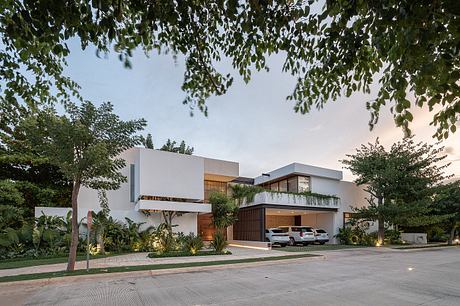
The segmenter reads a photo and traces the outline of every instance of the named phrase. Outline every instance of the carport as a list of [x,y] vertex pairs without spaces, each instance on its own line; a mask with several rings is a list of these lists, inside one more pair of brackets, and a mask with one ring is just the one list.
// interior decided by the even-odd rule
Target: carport
[[274,227],[291,225],[300,226],[309,226],[323,229],[330,233],[333,233],[334,219],[337,212],[336,208],[317,208],[281,205],[263,204],[241,208],[238,216],[238,220],[233,226],[233,240],[265,241],[265,229]]

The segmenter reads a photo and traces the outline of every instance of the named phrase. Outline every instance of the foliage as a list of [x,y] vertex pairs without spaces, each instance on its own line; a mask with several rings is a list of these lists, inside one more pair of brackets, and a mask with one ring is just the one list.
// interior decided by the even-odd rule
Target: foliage
[[[375,99],[366,104],[371,114],[370,126],[377,123],[380,108],[390,102],[396,125],[401,126],[407,131],[413,116],[410,110],[414,105],[425,106],[435,112],[432,123],[437,127],[436,137],[448,137],[449,132],[455,132],[458,118],[460,89],[457,83],[460,77],[458,42],[460,5],[455,1],[335,1],[304,0],[284,1],[231,1],[227,2],[161,1],[146,3],[137,0],[115,1],[11,1],[2,1],[0,8],[2,48],[0,52],[3,99],[16,106],[19,99],[31,105],[59,101],[68,102],[72,95],[80,99],[78,85],[63,74],[70,51],[67,43],[71,38],[79,41],[83,50],[92,44],[97,50],[97,55],[108,53],[112,47],[126,67],[131,67],[130,58],[136,48],[142,49],[147,53],[154,51],[185,57],[185,70],[182,88],[186,94],[184,103],[208,113],[205,102],[211,95],[224,95],[233,82],[233,76],[216,70],[223,58],[230,60],[235,71],[248,83],[251,78],[251,71],[268,70],[267,59],[274,53],[284,58],[283,71],[291,74],[297,81],[294,92],[287,98],[295,102],[295,110],[302,113],[309,112],[312,107],[321,108],[330,100],[335,100],[344,95],[348,97],[355,92],[370,93],[370,84],[378,80],[380,87]],[[409,91],[415,96],[415,102],[410,102]]]
[[296,196],[304,197],[308,201],[317,201],[330,200],[334,201],[340,199],[336,196],[332,195],[328,195],[311,192],[303,192],[299,193],[280,191],[276,191],[264,188],[260,186],[241,184],[234,184],[230,185],[231,191],[231,196],[237,203],[239,207],[244,204],[253,202],[256,194],[263,192],[268,192],[272,194],[286,194]]
[[0,205],[0,230],[2,230],[8,228],[20,228],[23,224],[25,220],[24,219],[24,213],[23,209],[12,205]]
[[200,256],[221,255],[229,255],[233,254],[230,251],[226,250],[222,252],[211,251],[207,250],[202,250],[193,254],[188,251],[177,251],[166,253],[159,253],[153,252],[146,255],[150,258],[156,258],[175,257],[181,257],[196,256]]
[[176,141],[171,141],[169,138],[166,143],[160,148],[161,151],[165,151],[189,155],[193,155],[194,148],[187,145],[186,145],[184,140],[182,140],[178,147]]
[[213,236],[213,240],[211,242],[211,248],[213,248],[216,252],[221,253],[222,253],[228,244],[224,234],[220,231],[216,231]]
[[376,139],[375,144],[362,145],[355,154],[347,155],[348,159],[342,161],[351,172],[357,176],[356,183],[365,186],[365,191],[370,195],[368,199],[369,205],[358,209],[354,208],[355,218],[373,221],[379,220],[379,240],[384,240],[384,222],[399,225],[419,225],[439,222],[439,218],[434,220],[430,206],[431,197],[436,190],[437,185],[445,178],[443,171],[449,164],[442,166],[436,165],[447,156],[442,154],[443,148],[439,148],[423,143],[415,143],[413,138],[406,138],[392,145],[388,152]]
[[[359,221],[352,226],[347,226],[343,228],[339,228],[339,233],[335,235],[335,238],[339,239],[339,242],[344,245],[355,245],[372,246],[376,246],[379,240],[377,232],[369,232],[369,226],[368,222],[363,221]],[[391,229],[385,229],[385,237],[384,244],[401,244],[401,232],[397,230]]]
[[71,183],[65,179],[56,166],[50,164],[46,157],[38,154],[34,146],[27,142],[25,132],[20,123],[24,117],[27,117],[33,110],[26,107],[17,113],[11,111],[0,99],[0,191],[0,205],[6,201],[14,201],[15,205],[24,209],[24,216],[30,218],[34,216],[34,208],[38,206],[43,206],[66,207],[70,206],[70,196],[72,188]]
[[455,234],[456,229],[460,227],[460,180],[459,180],[443,185],[439,188],[437,193],[434,198],[433,205],[435,211],[439,215],[444,219],[444,223],[448,228],[449,233],[448,244],[452,244]]
[[150,149],[154,149],[153,141],[152,136],[149,132],[146,137],[142,136],[141,135],[140,140],[143,146],[146,148]]
[[[68,268],[71,272],[75,265],[76,252],[78,247],[78,218],[77,214],[78,208],[77,198],[81,186],[99,190],[119,189],[120,184],[126,181],[126,177],[122,175],[120,171],[126,164],[125,160],[119,156],[124,151],[139,143],[139,138],[134,134],[144,128],[145,120],[122,121],[113,111],[113,106],[109,103],[104,103],[98,108],[86,100],[80,107],[73,104],[66,104],[66,115],[59,116],[53,110],[40,112],[27,117],[22,123],[28,139],[32,145],[36,147],[40,155],[48,158],[50,163],[58,167],[64,176],[73,183],[72,196],[72,209],[73,213],[72,222],[72,237]],[[119,240],[116,236],[113,240]]]
[[266,189],[260,186],[243,184],[231,184],[233,185],[229,185],[231,189],[231,196],[237,203],[239,207],[245,203],[249,203],[254,201],[254,199],[255,195],[262,192],[267,191]]
[[187,237],[186,235],[184,246],[183,248],[191,254],[194,255],[201,250],[204,246],[204,245],[203,241],[200,236],[196,236],[192,233],[190,233]]
[[223,193],[216,192],[211,194],[209,198],[209,202],[212,207],[213,225],[220,231],[232,225],[237,221],[239,209],[234,200]]
[[449,235],[445,233],[447,232],[440,226],[439,225],[433,226],[429,227],[426,231],[427,235],[427,240],[430,242],[444,242],[448,241],[449,237]]

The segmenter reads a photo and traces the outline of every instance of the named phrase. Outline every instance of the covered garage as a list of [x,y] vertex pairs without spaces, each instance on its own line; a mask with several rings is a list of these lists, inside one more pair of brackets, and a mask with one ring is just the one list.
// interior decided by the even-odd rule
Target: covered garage
[[324,229],[329,233],[333,233],[334,219],[338,209],[330,208],[314,208],[294,206],[278,205],[261,205],[246,207],[239,210],[238,220],[233,226],[233,240],[265,241],[265,229],[281,226],[307,226]]

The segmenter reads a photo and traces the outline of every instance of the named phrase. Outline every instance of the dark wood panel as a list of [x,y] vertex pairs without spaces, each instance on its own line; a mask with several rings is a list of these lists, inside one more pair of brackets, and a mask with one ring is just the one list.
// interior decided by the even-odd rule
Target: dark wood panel
[[238,220],[233,226],[233,239],[236,240],[260,241],[264,241],[265,231],[265,208],[261,207],[254,208],[250,207],[241,209],[238,214]]

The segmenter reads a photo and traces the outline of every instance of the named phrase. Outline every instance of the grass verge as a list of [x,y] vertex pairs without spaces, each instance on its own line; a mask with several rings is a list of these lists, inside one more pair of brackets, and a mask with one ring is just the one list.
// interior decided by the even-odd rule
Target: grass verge
[[316,251],[335,250],[345,249],[356,248],[363,248],[367,246],[355,245],[346,245],[330,244],[326,244],[324,245],[320,245],[298,246],[275,247],[271,248],[274,250],[288,252],[307,252]]
[[157,253],[153,252],[148,254],[149,259],[150,258],[155,258],[176,257],[184,257],[201,256],[222,255],[229,255],[233,254],[229,251],[218,252],[214,251],[206,251],[200,250],[202,251],[199,251],[195,254],[191,254],[190,252],[182,251],[173,252],[161,253]]
[[[26,267],[44,265],[52,264],[65,263],[69,260],[67,255],[65,256],[50,257],[40,258],[19,258],[0,260],[0,270],[5,269],[10,269]],[[96,259],[127,254],[129,253],[107,253],[103,255],[90,255],[90,259]],[[86,260],[86,254],[77,254],[77,261],[82,261]]]
[[179,263],[165,264],[143,265],[119,267],[97,268],[90,269],[88,273],[85,269],[68,272],[64,271],[54,272],[49,272],[29,274],[17,275],[0,277],[0,283],[5,282],[9,282],[53,278],[71,276],[116,273],[125,272],[129,272],[149,270],[159,270],[179,268],[198,267],[222,265],[229,265],[243,263],[250,263],[272,261],[291,259],[295,259],[320,256],[321,255],[307,254],[298,254],[294,255],[288,255],[253,258],[244,259],[224,260],[217,261],[199,262]]
[[458,245],[449,245],[446,243],[442,243],[444,244],[435,244],[417,245],[392,245],[388,246],[389,248],[401,250],[416,249],[436,248],[445,247],[453,247],[457,246],[458,248]]

